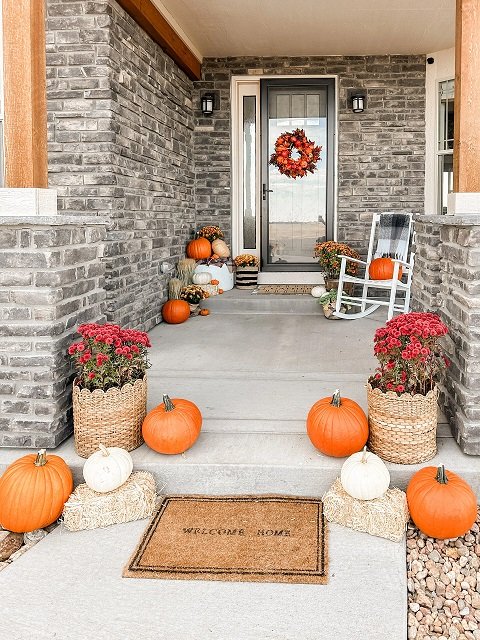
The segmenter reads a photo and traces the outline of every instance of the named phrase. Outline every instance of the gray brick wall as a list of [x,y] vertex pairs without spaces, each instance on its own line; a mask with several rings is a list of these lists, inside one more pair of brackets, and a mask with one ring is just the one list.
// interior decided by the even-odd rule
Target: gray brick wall
[[[202,81],[195,83],[193,102],[196,109],[195,158],[197,225],[214,221],[226,229],[229,236],[231,171],[230,166],[230,83],[232,75],[244,75],[255,69],[270,75],[339,75],[338,116],[338,237],[364,252],[373,212],[404,209],[418,213],[423,212],[425,136],[425,56],[368,56],[370,57],[236,58],[204,59]],[[202,91],[219,91],[220,107],[211,117],[205,118],[198,108]],[[347,102],[347,90],[365,88],[367,97],[367,110],[361,114],[353,114]],[[212,131],[204,131],[204,127],[211,127]]]
[[68,214],[90,213],[110,217],[105,252],[107,303],[107,317],[111,321],[148,330],[158,323],[168,277],[160,272],[162,261],[173,263],[184,254],[186,242],[195,227],[194,195],[192,83],[175,64],[113,0],[66,2],[62,0],[47,0],[47,73],[49,145],[49,181],[59,192],[59,211]]
[[78,323],[105,320],[104,263],[100,260],[103,254],[105,234],[105,224],[80,217],[67,220],[61,215],[50,223],[46,220],[0,219],[0,446],[55,447],[72,432],[70,384],[72,370],[66,352]]

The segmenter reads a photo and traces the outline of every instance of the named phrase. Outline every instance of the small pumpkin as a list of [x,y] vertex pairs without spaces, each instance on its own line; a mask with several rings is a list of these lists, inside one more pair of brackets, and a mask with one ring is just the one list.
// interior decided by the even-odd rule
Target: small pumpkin
[[54,455],[47,455],[45,449],[41,449],[37,454],[28,454],[18,459],[9,466],[0,479],[0,525],[13,532],[22,533],[45,527],[56,521],[61,515],[64,505],[73,489],[73,477],[70,469],[61,457]]
[[211,279],[212,277],[211,273],[206,271],[201,271],[203,272],[194,273],[192,277],[193,284],[198,285],[206,285],[210,283],[211,283]]
[[210,282],[210,284],[214,285],[218,285],[219,284],[219,280],[217,279],[212,279]]
[[226,258],[230,256],[230,250],[227,244],[221,239],[217,239],[212,242],[212,252],[221,258]]
[[115,490],[126,482],[132,473],[133,467],[133,461],[131,455],[124,449],[117,447],[106,447],[102,444],[99,444],[99,451],[94,452],[86,461],[83,468],[83,474],[86,484],[94,491],[101,493],[106,493]]
[[454,538],[465,534],[473,525],[477,516],[477,502],[475,494],[469,485],[458,475],[445,469],[443,464],[436,468],[431,466],[421,469],[413,475],[406,490],[408,506],[412,519],[418,528],[427,536],[440,539]]
[[[394,262],[391,258],[385,257],[380,257],[373,259],[369,266],[369,277],[374,280],[392,280],[394,273]],[[398,279],[400,280],[402,276],[402,267],[400,264],[398,272]]]
[[203,316],[207,316],[211,313],[210,312],[209,310],[204,308],[200,310],[200,315]]
[[362,408],[353,400],[346,398],[341,398],[338,388],[332,398],[326,397],[316,402],[309,411],[307,418],[307,433],[313,445],[324,454],[335,457],[343,457],[351,455],[364,447],[368,438],[368,420]]
[[219,256],[215,253],[213,253],[211,257],[212,260],[218,260],[219,258]]
[[202,416],[200,410],[193,402],[183,399],[170,399],[168,395],[163,395],[163,403],[147,414],[142,426],[142,433],[145,441],[150,448],[162,454],[178,454],[182,453],[191,447],[199,436],[202,424]]
[[190,317],[190,308],[187,302],[183,300],[172,299],[165,303],[162,308],[162,316],[164,321],[170,324],[179,324],[184,322]]
[[326,291],[325,287],[321,285],[317,285],[319,286],[314,286],[311,291],[311,295],[315,298],[320,298]]
[[370,452],[364,446],[364,450],[353,454],[343,463],[340,477],[342,486],[347,493],[354,498],[361,500],[371,500],[382,497],[389,488],[390,480],[390,474],[385,464],[381,458]]
[[218,290],[218,294],[223,294],[224,292],[224,290],[220,288]]
[[202,237],[198,237],[188,243],[186,252],[188,257],[197,260],[205,259],[210,257],[212,252],[211,243],[207,239]]

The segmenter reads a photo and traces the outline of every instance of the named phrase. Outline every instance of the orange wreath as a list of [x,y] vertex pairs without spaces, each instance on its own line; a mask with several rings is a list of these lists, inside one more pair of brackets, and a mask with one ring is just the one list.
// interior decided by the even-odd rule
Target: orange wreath
[[[321,146],[316,146],[314,142],[308,139],[303,129],[297,129],[292,132],[285,132],[278,137],[275,143],[275,150],[270,159],[270,164],[276,166],[281,174],[294,178],[303,177],[309,172],[314,173],[317,163],[320,159]],[[299,155],[298,158],[292,158],[292,151],[296,151]]]

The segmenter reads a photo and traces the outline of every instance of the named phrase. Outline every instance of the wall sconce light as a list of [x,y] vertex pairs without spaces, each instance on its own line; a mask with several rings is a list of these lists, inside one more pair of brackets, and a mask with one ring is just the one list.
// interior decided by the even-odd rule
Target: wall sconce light
[[212,115],[214,108],[214,94],[208,93],[201,97],[201,109],[204,116],[208,116]]
[[356,94],[351,97],[352,103],[352,111],[355,113],[360,113],[364,112],[365,106],[365,96],[361,94]]

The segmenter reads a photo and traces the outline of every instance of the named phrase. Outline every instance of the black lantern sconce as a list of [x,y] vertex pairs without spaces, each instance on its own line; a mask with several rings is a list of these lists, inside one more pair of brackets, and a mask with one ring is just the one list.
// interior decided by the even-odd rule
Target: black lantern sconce
[[214,108],[215,98],[212,93],[205,93],[201,98],[201,109],[204,116],[208,116],[212,115]]
[[365,108],[365,95],[363,94],[356,94],[351,96],[352,109],[353,113],[360,113],[364,112]]

